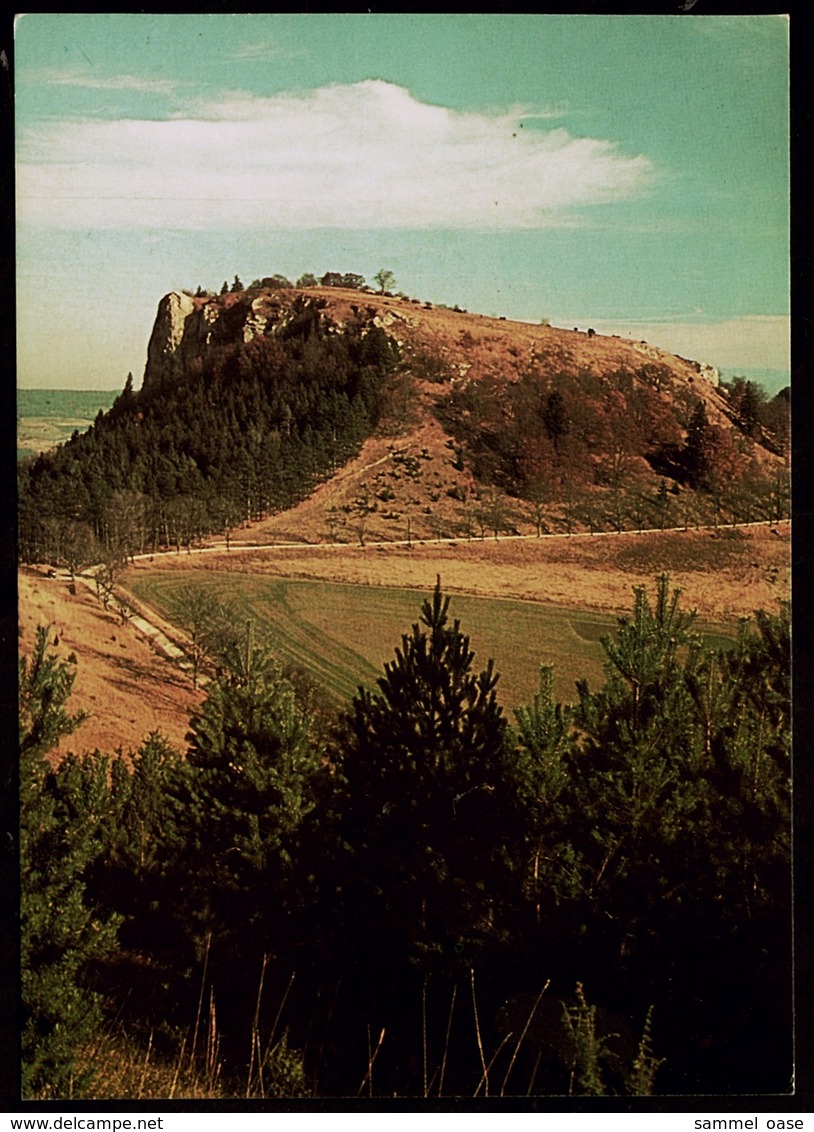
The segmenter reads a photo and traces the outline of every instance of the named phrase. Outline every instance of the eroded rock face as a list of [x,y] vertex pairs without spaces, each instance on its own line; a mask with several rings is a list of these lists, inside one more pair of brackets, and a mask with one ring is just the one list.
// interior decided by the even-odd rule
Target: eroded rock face
[[292,293],[268,292],[251,296],[244,293],[218,297],[195,298],[180,292],[171,292],[161,299],[149,342],[143,386],[149,388],[161,387],[181,377],[195,361],[203,359],[214,347],[234,342],[246,344],[256,337],[270,334],[303,333],[315,322],[331,323],[323,313],[324,300]]
[[213,347],[233,341],[247,342],[265,329],[265,321],[256,315],[248,299],[226,302],[214,298],[196,299],[182,293],[172,292],[160,300],[148,348],[148,355],[144,379],[144,388],[160,386],[170,383],[181,377],[194,361],[203,359]]
[[[718,369],[713,365],[707,363],[685,359],[703,379],[716,387],[720,385],[720,375]],[[669,361],[676,356],[658,347],[653,346],[644,341],[631,341],[632,347],[638,352],[656,360],[664,360]]]
[[148,345],[144,382],[145,387],[162,384],[176,376],[180,371],[179,349],[183,340],[187,321],[195,308],[195,302],[191,297],[177,292],[171,292],[160,300],[154,325]]
[[716,387],[720,384],[720,375],[717,367],[706,363],[698,363],[700,375]]

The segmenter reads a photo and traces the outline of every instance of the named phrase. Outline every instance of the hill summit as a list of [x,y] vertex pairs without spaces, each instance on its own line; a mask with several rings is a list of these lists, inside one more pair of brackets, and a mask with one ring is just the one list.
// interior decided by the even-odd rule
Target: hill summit
[[[350,323],[385,328],[403,346],[432,353],[437,369],[446,363],[450,376],[477,378],[485,372],[503,368],[507,376],[521,369],[524,362],[555,359],[574,373],[584,368],[599,374],[625,366],[635,370],[650,360],[667,368],[676,379],[691,383],[700,378],[717,387],[720,381],[717,369],[709,364],[680,358],[645,342],[598,335],[590,328],[567,330],[475,314],[404,297],[339,287],[273,288],[259,286],[237,292],[195,295],[188,292],[171,292],[161,298],[149,343],[144,385],[161,384],[183,373],[195,362],[222,345],[270,336],[285,337],[301,332],[341,333]],[[506,353],[502,366],[495,354]]]
[[782,396],[770,401],[752,382],[721,383],[714,367],[670,354],[649,343],[480,315],[357,287],[258,285],[219,294],[171,292],[158,303],[141,390],[129,379],[110,411],[56,452],[25,463],[21,470],[21,545],[29,559],[65,557],[67,538],[125,549],[187,544],[213,534],[250,540],[385,541],[585,530],[614,530],[781,517],[787,509],[788,402]]

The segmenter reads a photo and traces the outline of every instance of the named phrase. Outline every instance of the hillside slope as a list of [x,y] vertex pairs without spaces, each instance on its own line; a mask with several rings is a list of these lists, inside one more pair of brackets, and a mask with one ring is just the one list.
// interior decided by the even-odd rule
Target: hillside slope
[[[295,506],[234,532],[237,542],[289,539],[344,542],[471,535],[498,525],[501,531],[523,533],[587,529],[585,501],[591,496],[599,528],[609,480],[600,465],[610,451],[614,474],[655,497],[661,474],[667,472],[674,506],[660,515],[639,503],[639,514],[627,514],[626,526],[655,526],[697,517],[690,499],[679,509],[677,496],[682,486],[691,487],[679,463],[693,411],[701,403],[710,428],[735,439],[741,468],[768,477],[783,468],[783,444],[769,431],[745,435],[739,427],[738,409],[711,365],[678,357],[645,342],[483,316],[394,297],[364,294],[335,288],[316,288],[297,294],[294,303],[316,302],[340,332],[362,313],[396,340],[402,361],[401,380],[391,392],[385,417],[358,455]],[[593,429],[596,449],[585,465],[581,448],[570,455],[571,484],[551,456],[531,482],[502,474],[498,460],[478,458],[483,439],[498,432],[513,462],[534,447],[545,426],[538,418],[518,422],[512,396],[531,387],[537,395],[570,386],[573,402],[616,397],[604,420],[582,422],[585,433]],[[647,440],[630,427],[629,411],[641,411],[642,400],[673,455],[660,466],[645,449]],[[562,496],[569,493],[581,496],[571,515],[563,517]],[[279,296],[250,299],[253,310],[269,301],[279,317]],[[605,502],[605,527],[614,525]],[[546,491],[534,480],[548,479]]]
[[487,317],[343,287],[256,288],[216,296],[172,292],[159,302],[141,390],[129,385],[88,433],[22,467],[21,542],[27,560],[65,561],[81,552],[98,560],[98,546],[126,555],[148,547],[189,545],[212,533],[242,540],[366,541],[573,530],[662,528],[679,523],[781,518],[787,511],[784,409],[768,412],[746,382],[732,390],[720,385],[714,367],[669,354],[644,342]]

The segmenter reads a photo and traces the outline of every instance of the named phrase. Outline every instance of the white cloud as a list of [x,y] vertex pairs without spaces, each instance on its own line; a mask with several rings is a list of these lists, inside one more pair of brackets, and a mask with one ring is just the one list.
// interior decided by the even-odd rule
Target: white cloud
[[258,40],[243,45],[231,51],[227,56],[231,61],[250,62],[285,58],[290,59],[296,57],[296,53],[282,49],[277,43],[270,41]]
[[[647,342],[684,357],[709,363],[729,373],[739,370],[769,369],[788,370],[790,363],[790,319],[783,315],[752,315],[705,323],[647,320],[637,321],[595,320],[590,323],[600,334],[615,334]],[[559,324],[566,325],[569,320],[557,320]],[[572,325],[580,325],[577,319]]]
[[38,84],[77,87],[95,90],[124,91],[138,93],[152,93],[164,95],[171,95],[177,91],[178,85],[174,80],[152,79],[129,75],[95,76],[71,70],[45,70],[37,73],[36,77]]
[[24,222],[62,228],[136,227],[151,228],[426,228],[515,229],[575,222],[575,209],[637,195],[653,181],[654,169],[646,156],[622,156],[608,140],[572,137],[565,129],[519,129],[519,119],[534,111],[517,107],[499,112],[463,112],[420,102],[406,89],[376,80],[262,98],[240,93],[192,107],[170,120],[68,121],[45,123],[20,134],[17,172],[18,216]]

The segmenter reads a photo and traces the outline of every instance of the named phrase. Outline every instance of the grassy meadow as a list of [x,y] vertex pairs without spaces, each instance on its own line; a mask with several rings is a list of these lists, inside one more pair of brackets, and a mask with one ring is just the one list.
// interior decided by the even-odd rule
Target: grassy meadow
[[[190,569],[135,573],[126,583],[137,598],[159,611],[169,622],[178,623],[179,595],[188,586],[200,587],[231,604],[239,617],[252,621],[260,633],[265,633],[279,658],[309,671],[337,701],[349,701],[359,684],[372,687],[385,662],[392,659],[402,637],[419,618],[424,591],[368,586]],[[479,671],[491,656],[500,675],[499,698],[507,710],[529,702],[538,689],[540,664],[555,665],[555,694],[562,702],[575,700],[575,680],[586,676],[594,687],[602,681],[604,655],[599,639],[614,630],[617,619],[613,615],[516,600],[454,595],[448,611],[469,637]],[[699,626],[711,644],[722,647],[732,640],[732,631],[714,626]]]

